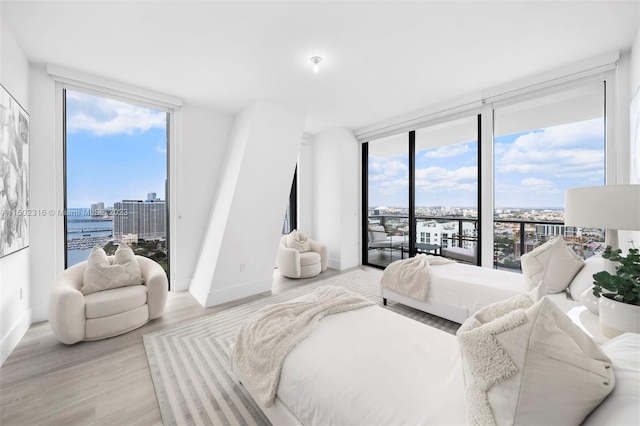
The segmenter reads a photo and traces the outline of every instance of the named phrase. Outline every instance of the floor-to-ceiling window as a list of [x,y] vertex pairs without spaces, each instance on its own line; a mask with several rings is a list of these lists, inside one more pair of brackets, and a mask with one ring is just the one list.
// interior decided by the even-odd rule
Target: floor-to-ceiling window
[[[606,82],[592,79],[590,83],[552,86],[523,95],[505,96],[486,104],[490,111],[481,117],[470,113],[466,118],[439,118],[409,131],[377,139],[373,138],[363,144],[363,210],[366,220],[363,230],[363,263],[384,267],[393,261],[419,252],[444,253],[452,247],[459,253],[450,253],[455,259],[487,266],[492,257],[494,267],[520,270],[520,256],[556,236],[562,236],[580,256],[587,258],[603,247],[604,230],[564,227],[564,191],[570,187],[601,185],[605,183],[606,122],[605,117]],[[493,226],[493,234],[485,228],[487,245],[482,246],[482,211]],[[488,137],[486,147],[493,148],[493,155],[480,156],[482,134]],[[483,164],[490,170],[493,164],[493,175],[480,172]],[[483,132],[481,124],[486,125],[489,131]],[[493,223],[488,219],[492,209]],[[480,175],[486,179],[481,186]],[[490,189],[483,193],[482,185]]]
[[365,263],[383,267],[396,260],[412,256],[417,253],[442,254],[442,250],[453,247],[468,253],[472,263],[477,263],[477,248],[479,244],[479,143],[480,116],[470,115],[466,117],[448,120],[392,136],[372,140],[365,144],[363,152],[363,179],[366,183],[363,188],[367,220],[364,228],[366,249],[363,253]]
[[366,159],[367,165],[367,203],[366,254],[365,263],[384,267],[394,260],[400,259],[403,254],[403,245],[409,241],[409,148],[407,132],[400,134],[371,141],[367,145],[368,155]]
[[444,249],[455,247],[463,254],[468,253],[469,258],[477,258],[477,249],[479,241],[479,210],[478,195],[479,185],[478,162],[479,146],[478,142],[479,120],[477,116],[471,116],[417,129],[415,133],[415,252],[437,253]]
[[494,108],[494,256],[497,267],[520,269],[520,256],[554,237],[560,235],[583,257],[588,257],[603,246],[604,230],[563,227],[565,189],[573,187],[603,185],[605,181],[605,83],[599,82]]
[[108,254],[113,254],[119,244],[128,243],[137,254],[152,258],[168,270],[168,241],[167,160],[169,112],[136,105],[67,88],[64,92],[65,164],[65,262],[67,267],[87,259],[92,248],[96,245],[103,247]]

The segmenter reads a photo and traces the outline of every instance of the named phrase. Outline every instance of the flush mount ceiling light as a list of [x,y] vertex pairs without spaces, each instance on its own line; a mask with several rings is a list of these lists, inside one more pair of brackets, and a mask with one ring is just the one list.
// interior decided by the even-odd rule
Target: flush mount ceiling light
[[313,70],[315,73],[319,72],[319,63],[321,62],[322,58],[318,56],[313,56],[312,58],[311,56],[311,61],[313,64]]

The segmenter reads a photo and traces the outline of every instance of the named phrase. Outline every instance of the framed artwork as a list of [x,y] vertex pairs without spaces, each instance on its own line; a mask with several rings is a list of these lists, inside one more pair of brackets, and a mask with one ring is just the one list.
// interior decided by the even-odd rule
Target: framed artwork
[[640,184],[640,89],[638,89],[633,97],[630,106],[630,150],[631,148],[630,157],[630,183],[635,184]]
[[0,258],[22,249],[29,245],[29,146],[29,117],[26,112],[4,87],[0,85]]

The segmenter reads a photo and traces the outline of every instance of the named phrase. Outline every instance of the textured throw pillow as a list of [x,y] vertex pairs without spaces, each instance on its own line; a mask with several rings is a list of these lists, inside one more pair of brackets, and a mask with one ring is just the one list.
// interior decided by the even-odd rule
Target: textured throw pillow
[[571,282],[568,288],[572,299],[577,301],[585,290],[593,287],[594,282],[593,275],[602,271],[607,271],[613,275],[615,275],[615,268],[618,263],[605,259],[603,259],[601,255],[594,255],[584,261],[584,266],[576,275]]
[[615,383],[611,362],[596,343],[573,323],[552,301],[545,297],[534,303],[536,296],[529,293],[487,306],[463,323],[456,334],[461,348],[467,410],[469,424],[480,425],[511,424],[580,424],[593,409],[598,406],[611,391]]
[[295,249],[302,253],[310,251],[310,243],[306,235],[301,232],[297,230],[293,230],[287,237],[287,247]]
[[102,248],[96,245],[91,252],[87,261],[83,275],[83,285],[80,291],[85,295],[100,291],[127,286],[143,284],[140,268],[134,254],[130,247],[123,243],[117,249],[115,255],[114,264],[111,265],[105,252]]
[[561,237],[556,237],[521,257],[522,272],[531,289],[544,279],[547,286],[547,292],[551,294],[560,292],[566,289],[574,277],[583,266],[584,262],[566,243]]

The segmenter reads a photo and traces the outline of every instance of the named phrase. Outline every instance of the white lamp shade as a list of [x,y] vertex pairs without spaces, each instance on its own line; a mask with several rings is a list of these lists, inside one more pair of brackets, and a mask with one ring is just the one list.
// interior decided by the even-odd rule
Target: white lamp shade
[[640,185],[609,185],[605,186],[571,188],[566,190],[565,199],[565,225],[571,226],[610,229],[615,230],[640,230]]

